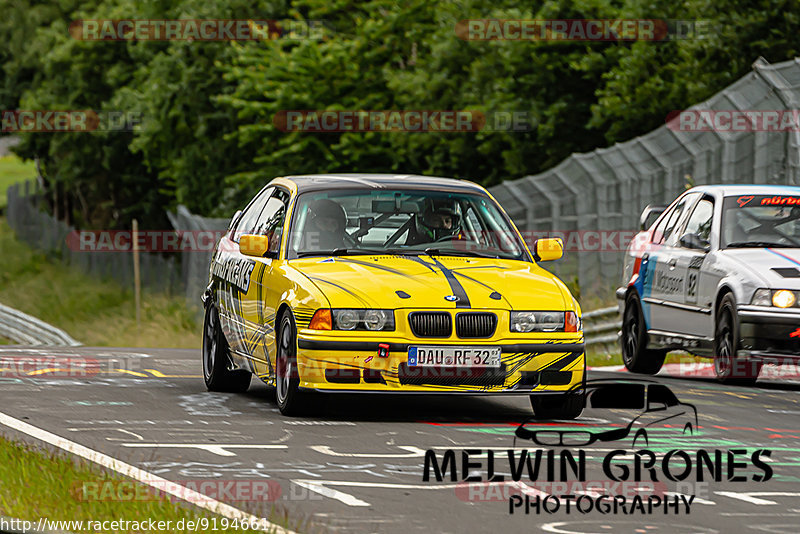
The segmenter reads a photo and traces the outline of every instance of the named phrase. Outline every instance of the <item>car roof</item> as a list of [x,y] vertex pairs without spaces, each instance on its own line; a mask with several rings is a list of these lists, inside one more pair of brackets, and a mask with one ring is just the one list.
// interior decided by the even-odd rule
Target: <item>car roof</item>
[[777,195],[781,194],[800,195],[800,187],[791,185],[769,184],[724,184],[720,185],[704,185],[695,187],[689,190],[692,192],[700,192],[724,196],[749,195]]
[[486,192],[481,186],[472,182],[457,179],[405,174],[337,173],[335,174],[322,174],[285,176],[275,180],[292,182],[295,186],[298,193],[317,190],[340,189],[416,189],[457,192]]

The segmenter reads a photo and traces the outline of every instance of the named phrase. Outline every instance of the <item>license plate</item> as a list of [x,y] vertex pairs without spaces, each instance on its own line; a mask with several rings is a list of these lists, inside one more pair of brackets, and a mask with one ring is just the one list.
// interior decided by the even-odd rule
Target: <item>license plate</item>
[[428,367],[441,366],[491,368],[500,368],[501,347],[458,347],[436,346],[424,346],[422,347],[409,347],[407,365],[411,367]]

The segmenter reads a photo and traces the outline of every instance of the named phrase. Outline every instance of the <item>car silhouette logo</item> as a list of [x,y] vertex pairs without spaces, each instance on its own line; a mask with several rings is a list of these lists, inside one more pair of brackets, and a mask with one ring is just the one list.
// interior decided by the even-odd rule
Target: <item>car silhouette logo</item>
[[[674,433],[693,435],[698,426],[697,413],[694,405],[679,401],[672,391],[665,385],[653,381],[630,379],[619,380],[598,379],[574,386],[567,394],[578,394],[579,389],[584,391],[583,401],[585,406],[604,409],[632,410],[635,414],[625,426],[604,431],[587,428],[563,430],[554,429],[548,425],[541,427],[535,416],[527,419],[521,423],[515,431],[514,446],[517,438],[530,440],[540,446],[587,446],[597,442],[609,442],[623,440],[633,435],[632,446],[636,446],[639,439],[649,446],[648,431],[667,423]],[[528,428],[528,423],[535,423],[532,427]]]
[[455,302],[459,300],[459,297],[455,295],[448,295],[444,297],[446,301],[453,302]]

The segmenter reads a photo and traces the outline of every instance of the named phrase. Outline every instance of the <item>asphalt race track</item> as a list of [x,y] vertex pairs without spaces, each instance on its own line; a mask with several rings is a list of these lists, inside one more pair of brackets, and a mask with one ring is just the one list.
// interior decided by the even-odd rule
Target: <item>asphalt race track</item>
[[[526,397],[477,397],[341,395],[319,396],[315,412],[304,418],[288,419],[279,414],[270,389],[254,380],[247,394],[207,393],[201,377],[199,351],[91,348],[62,349],[4,346],[0,348],[0,412],[183,485],[208,481],[233,481],[239,489],[266,479],[274,492],[267,498],[218,498],[260,516],[276,509],[305,524],[299,530],[317,532],[520,532],[708,533],[715,532],[793,533],[800,531],[800,382],[788,379],[760,381],[757,388],[724,387],[707,378],[654,378],[669,387],[681,401],[696,406],[699,426],[693,436],[667,425],[650,433],[648,445],[634,448],[630,439],[555,449],[555,481],[566,466],[568,483],[548,485],[542,472],[535,481],[525,473],[519,482],[512,481],[507,452],[513,445],[515,427],[531,413]],[[585,453],[585,480],[606,486],[611,502],[630,491],[624,506],[602,514],[598,509],[566,513],[566,499],[554,510],[554,500],[536,510],[532,503],[549,495],[590,496],[594,505],[603,492],[587,483],[575,485],[576,473],[559,460],[564,449],[578,457],[578,448]],[[458,481],[423,480],[424,453],[433,448],[440,463],[448,449],[455,451]],[[635,451],[646,448],[658,461],[639,473],[639,481],[613,485],[603,470],[603,461],[618,448],[609,468],[617,474],[627,465],[634,477]],[[576,424],[550,423],[551,428],[588,429],[624,425],[605,412],[588,409]],[[502,483],[462,483],[461,452],[472,450],[470,473],[488,479],[487,450],[494,451],[494,474],[506,476]],[[683,482],[670,481],[665,475],[663,457],[677,449],[688,456],[693,467]],[[634,493],[648,490],[679,506],[649,508],[646,496],[640,509],[632,504]],[[712,461],[720,450],[719,481],[711,480],[715,467],[698,468],[696,450],[707,450]],[[766,472],[750,459],[756,450],[768,450],[772,456],[760,456],[772,476],[761,482]],[[668,473],[681,475],[687,464],[673,454]],[[32,442],[36,439],[2,426],[2,434]],[[592,372],[589,378],[622,377],[622,373]],[[75,362],[84,362],[86,373],[75,372]],[[682,498],[694,497],[688,513]],[[697,471],[705,473],[704,482],[697,481]]]

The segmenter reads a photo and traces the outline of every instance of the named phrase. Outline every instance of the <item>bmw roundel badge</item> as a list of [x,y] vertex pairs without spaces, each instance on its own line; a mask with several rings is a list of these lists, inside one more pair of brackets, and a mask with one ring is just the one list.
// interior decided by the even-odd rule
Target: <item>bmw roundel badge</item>
[[455,295],[448,295],[444,297],[445,299],[446,300],[450,302],[455,302],[459,300],[459,297]]

